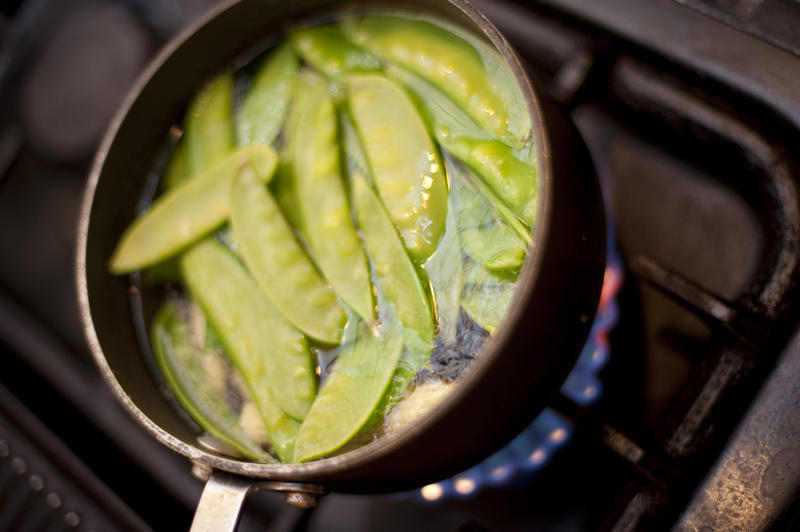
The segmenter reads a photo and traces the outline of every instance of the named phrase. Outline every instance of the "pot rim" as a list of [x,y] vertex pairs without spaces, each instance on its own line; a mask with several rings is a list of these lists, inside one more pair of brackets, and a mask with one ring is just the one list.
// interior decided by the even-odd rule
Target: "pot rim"
[[[116,378],[104,354],[92,319],[87,282],[86,260],[89,226],[95,193],[108,154],[130,110],[147,84],[161,69],[167,61],[189,38],[242,0],[229,0],[221,4],[183,30],[166,44],[142,73],[126,96],[110,124],[95,155],[84,192],[79,215],[76,255],[76,280],[80,315],[86,339],[93,357],[103,377],[129,414],[162,444],[195,462],[216,469],[256,479],[308,482],[320,477],[354,468],[384,457],[425,431],[437,422],[475,387],[486,367],[498,357],[519,322],[521,312],[535,286],[547,246],[545,239],[549,238],[552,213],[552,173],[550,140],[545,133],[544,118],[537,93],[518,56],[506,39],[484,14],[467,0],[443,0],[462,12],[480,31],[479,35],[486,38],[507,63],[522,93],[531,118],[531,129],[536,157],[537,173],[536,219],[532,231],[532,240],[507,317],[483,347],[481,355],[471,362],[469,367],[461,377],[456,389],[449,393],[421,418],[402,430],[342,454],[305,463],[257,463],[214,454],[184,441],[162,428],[145,414],[130,397]],[[365,9],[361,12],[375,12],[381,9]]]

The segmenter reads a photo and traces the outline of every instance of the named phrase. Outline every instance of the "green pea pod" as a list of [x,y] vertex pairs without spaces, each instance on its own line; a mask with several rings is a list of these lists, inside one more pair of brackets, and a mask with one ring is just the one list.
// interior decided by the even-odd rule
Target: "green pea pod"
[[460,235],[464,252],[471,258],[493,272],[504,272],[515,275],[519,272],[526,256],[525,244],[506,225],[499,223],[486,227],[463,230]]
[[456,208],[449,202],[445,234],[435,254],[424,263],[423,267],[431,283],[435,297],[439,330],[439,334],[446,343],[451,344],[456,342],[457,323],[459,315],[460,299],[462,284],[462,248],[457,225]]
[[469,180],[481,196],[487,200],[494,209],[496,217],[509,227],[514,234],[528,246],[532,241],[531,230],[523,223],[519,219],[494,193],[486,184],[482,179],[475,178],[471,174]]
[[221,225],[229,216],[229,193],[233,180],[242,165],[251,165],[261,181],[268,181],[272,176],[277,160],[276,154],[269,147],[253,145],[236,151],[227,156],[199,175],[169,190],[154,202],[149,210],[135,220],[124,232],[110,261],[109,268],[113,274],[122,274],[155,264],[177,253]]
[[172,188],[177,185],[189,176],[187,148],[187,143],[181,139],[175,147],[163,175],[162,180],[163,188],[166,189]]
[[347,174],[351,176],[358,176],[366,180],[371,186],[375,186],[369,172],[365,154],[354,125],[349,114],[345,112],[340,112],[340,121],[341,143]]
[[423,109],[437,140],[445,150],[475,170],[491,189],[513,213],[529,226],[533,225],[537,185],[537,169],[532,163],[522,159],[517,152],[501,142],[488,138],[474,122],[451,100],[444,94],[425,80],[402,68],[393,67],[388,70],[390,77],[398,80],[411,90],[419,107]]
[[354,203],[356,215],[366,249],[371,261],[372,270],[379,293],[385,293],[387,302],[391,305],[396,316],[403,327],[404,340],[409,349],[416,353],[430,353],[433,347],[434,331],[434,322],[427,294],[415,268],[405,251],[402,243],[379,199],[363,179],[356,177],[352,181]]
[[325,456],[340,448],[352,438],[370,418],[390,382],[403,346],[402,337],[395,328],[381,332],[377,337],[365,328],[354,343],[345,346],[312,406],[297,435],[295,442],[293,458],[295,462],[304,462]]
[[335,294],[314,267],[296,239],[275,201],[253,171],[244,166],[235,181],[230,192],[231,212],[231,225],[242,256],[264,294],[293,325],[312,338],[323,344],[334,345],[339,344],[346,319],[346,313],[338,303]]
[[369,50],[378,56],[408,68],[436,85],[457,102],[485,129],[501,140],[516,148],[522,146],[530,136],[531,122],[524,100],[514,78],[505,62],[491,47],[476,39],[456,34],[453,30],[429,21],[395,16],[349,17],[343,21],[344,33],[357,44]]
[[452,182],[453,194],[455,198],[456,217],[463,249],[470,257],[491,271],[515,275],[523,264],[526,254],[526,242],[520,238],[512,228],[501,220],[490,201],[486,199],[468,177],[458,171],[454,171]]
[[156,361],[170,389],[177,400],[201,427],[219,439],[233,447],[245,457],[260,461],[275,460],[248,437],[238,424],[238,416],[220,394],[211,386],[202,364],[202,357],[209,355],[203,348],[195,345],[191,341],[185,313],[200,310],[182,308],[176,300],[166,300],[154,318],[150,336]]
[[443,163],[422,119],[406,93],[396,84],[383,76],[374,74],[352,75],[348,77],[349,107],[366,155],[375,184],[392,222],[399,232],[411,258],[420,264],[433,254],[445,229],[448,189]]
[[493,274],[474,261],[469,261],[465,264],[464,285],[461,303],[464,310],[478,325],[490,333],[494,332],[506,316],[515,292],[516,286],[513,282]]
[[354,45],[346,39],[339,27],[334,25],[323,25],[296,30],[289,38],[291,45],[299,56],[312,67],[322,73],[333,78],[338,78],[351,71],[372,71],[381,69],[381,63],[379,59],[368,51]]
[[218,75],[205,85],[195,96],[186,111],[183,141],[186,143],[188,172],[186,177],[192,177],[207,169],[234,149],[234,131],[232,115],[233,89],[233,76],[227,72]]
[[365,320],[371,322],[374,318],[372,295],[366,258],[355,230],[341,173],[340,149],[338,141],[338,120],[335,106],[325,79],[309,71],[301,76],[297,95],[290,118],[289,151],[298,211],[303,234],[309,243],[314,259],[338,296]]
[[395,65],[389,65],[385,69],[387,76],[408,89],[415,103],[423,115],[437,140],[441,143],[455,137],[467,137],[475,139],[490,140],[495,138],[480,125],[457,103],[449,96],[426,79],[405,68]]
[[445,149],[473,168],[492,190],[501,198],[514,214],[529,226],[533,226],[537,185],[536,180],[536,168],[516,158],[510,147],[495,141],[482,141],[460,136],[446,143]]
[[283,45],[276,48],[266,59],[255,74],[252,84],[245,94],[236,119],[237,144],[242,145],[257,143],[271,145],[278,135],[285,120],[295,87],[299,68],[298,60],[289,45]]
[[269,188],[281,211],[290,226],[300,232],[300,236],[305,237],[302,233],[301,221],[297,197],[294,177],[290,162],[285,154],[281,156],[276,169],[274,178],[270,181]]
[[315,378],[307,342],[301,333],[292,327],[268,301],[236,256],[214,240],[207,239],[186,252],[181,258],[181,268],[186,285],[205,312],[218,334],[227,354],[245,379],[261,414],[272,445],[281,460],[291,461],[294,439],[300,424],[294,418],[302,419],[313,401],[315,390]]

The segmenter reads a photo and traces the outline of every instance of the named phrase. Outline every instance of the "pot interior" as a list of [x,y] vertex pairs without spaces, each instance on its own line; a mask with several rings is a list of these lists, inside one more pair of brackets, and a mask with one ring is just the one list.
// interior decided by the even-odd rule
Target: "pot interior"
[[[138,201],[146,187],[153,185],[151,172],[162,151],[171,127],[179,122],[188,101],[202,82],[224,67],[267,49],[287,30],[354,12],[369,12],[386,9],[424,14],[462,27],[481,37],[497,32],[468,5],[459,1],[406,0],[394,2],[346,2],[326,0],[285,2],[259,0],[232,2],[183,34],[157,58],[128,97],[125,106],[105,138],[87,188],[82,215],[78,269],[82,315],[92,351],[106,378],[127,409],[159,440],[193,460],[231,472],[263,478],[307,481],[370,462],[374,457],[385,456],[425,430],[474,388],[482,373],[506,343],[530,296],[545,245],[532,247],[521,274],[516,299],[500,332],[489,340],[461,387],[408,431],[339,456],[305,464],[281,465],[255,464],[207,452],[197,445],[198,429],[190,419],[166,399],[150,354],[146,332],[164,293],[126,278],[108,274],[107,262],[123,230],[136,215]],[[530,84],[513,55],[503,48],[500,53],[513,60],[512,69],[519,80],[532,115],[536,149],[546,150]],[[537,218],[533,240],[538,243],[548,223],[549,169],[540,162]],[[558,387],[558,381],[546,386]]]

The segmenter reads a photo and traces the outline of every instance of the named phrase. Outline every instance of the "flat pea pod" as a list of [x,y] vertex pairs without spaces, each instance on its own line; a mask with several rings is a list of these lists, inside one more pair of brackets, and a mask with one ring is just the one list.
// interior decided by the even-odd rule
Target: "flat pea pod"
[[516,216],[529,226],[533,225],[535,211],[537,183],[537,171],[535,167],[516,158],[510,147],[496,141],[471,139],[466,136],[452,139],[444,145],[449,152],[473,168],[489,187],[500,197]]
[[525,102],[513,76],[501,57],[490,47],[475,39],[468,39],[456,34],[453,30],[426,20],[387,15],[373,15],[347,18],[343,22],[345,33],[352,40],[380,57],[406,67],[433,83],[457,102],[484,128],[499,139],[515,147],[523,145],[530,135],[531,123]]
[[363,330],[355,342],[345,346],[312,406],[299,431],[295,442],[293,458],[295,462],[304,462],[328,455],[346,444],[369,420],[388,387],[403,346],[402,338],[396,329],[390,329],[375,336],[368,330]]
[[406,254],[401,241],[378,197],[363,179],[356,176],[352,181],[354,206],[365,247],[369,256],[378,292],[385,294],[387,302],[403,327],[403,334],[406,345],[414,352],[430,353],[433,347],[434,331],[434,321],[427,294],[414,265]]
[[302,334],[292,327],[268,301],[236,256],[214,240],[207,239],[192,248],[181,256],[182,275],[191,294],[203,309],[218,334],[227,354],[246,381],[261,414],[272,445],[281,460],[291,461],[294,439],[300,424],[295,418],[303,419],[315,396],[315,383],[313,367],[307,343]]
[[286,118],[296,83],[299,67],[299,61],[289,45],[282,45],[273,50],[256,72],[251,85],[244,96],[236,117],[236,130],[237,142],[240,146],[255,143],[271,145],[277,137]]
[[324,78],[310,71],[301,76],[290,119],[288,147],[296,203],[303,235],[308,240],[315,262],[338,296],[368,323],[374,319],[372,294],[366,257],[355,230],[343,179],[339,144],[337,111]]
[[186,175],[191,178],[207,169],[234,149],[234,128],[232,115],[233,95],[233,75],[225,71],[209,81],[195,96],[187,107],[183,140],[186,144],[186,154],[188,171]]
[[475,123],[451,99],[425,80],[402,68],[393,67],[387,70],[389,75],[409,88],[415,96],[415,100],[423,109],[436,139],[445,150],[472,168],[478,175],[515,215],[529,226],[533,225],[537,188],[537,170],[533,163],[533,159],[520,157],[521,153],[498,141],[487,137]]
[[364,148],[375,184],[392,222],[400,234],[410,256],[420,264],[433,254],[445,229],[448,191],[443,163],[423,121],[409,97],[398,85],[383,76],[374,74],[352,75],[348,76],[349,108]]
[[291,226],[299,232],[301,237],[306,238],[302,233],[301,221],[295,187],[295,182],[290,163],[287,156],[284,154],[281,156],[276,169],[274,178],[269,182],[269,189],[274,199],[276,200],[283,215],[289,224]]
[[474,261],[469,261],[465,264],[464,285],[461,301],[462,307],[474,322],[491,334],[499,327],[506,316],[516,290],[516,285],[509,280],[493,274]]
[[330,287],[316,270],[296,239],[275,201],[262,182],[250,168],[244,167],[236,178],[230,191],[231,213],[231,225],[242,256],[261,290],[266,296],[294,326],[313,339],[323,344],[332,345],[340,344],[342,332],[347,316]]
[[371,176],[369,172],[365,154],[356,130],[351,118],[349,114],[345,112],[340,112],[340,132],[342,149],[346,171],[349,176],[353,176],[357,175],[362,178],[367,180],[370,186],[374,186]]
[[452,201],[448,203],[448,210],[445,234],[435,254],[424,263],[423,267],[431,283],[436,302],[437,316],[439,334],[446,343],[450,344],[455,343],[460,304],[459,304],[462,285],[462,247],[457,225],[456,208]]
[[404,86],[410,93],[414,101],[424,116],[430,128],[438,142],[442,143],[451,138],[465,136],[470,138],[487,140],[494,139],[493,135],[484,129],[458,104],[451,97],[427,80],[408,69],[397,65],[388,65],[385,70],[387,76]]
[[189,176],[188,158],[187,151],[187,143],[182,140],[177,143],[174,149],[163,175],[162,180],[163,188],[166,189],[172,188],[177,185]]
[[380,60],[368,51],[356,46],[346,38],[339,27],[335,25],[321,25],[298,30],[290,35],[289,40],[296,53],[313,68],[329,77],[338,78],[351,71],[369,71],[378,70],[382,67]]
[[490,226],[463,230],[460,235],[464,251],[471,258],[493,272],[504,272],[515,275],[519,272],[526,256],[525,244],[505,224],[498,223]]
[[269,147],[253,145],[233,152],[197,176],[169,190],[155,201],[147,211],[135,220],[124,232],[110,261],[109,270],[115,274],[122,274],[155,264],[177,253],[221,225],[229,216],[229,192],[233,181],[242,165],[251,166],[262,183],[271,179],[278,157]]
[[485,198],[465,175],[454,171],[452,185],[457,223],[464,252],[473,259],[491,271],[515,275],[523,264],[526,254],[526,242],[519,237],[512,228],[501,220],[490,202]]
[[180,303],[173,299],[169,299],[164,302],[153,320],[150,336],[156,361],[170,390],[181,405],[201,427],[222,441],[230,445],[245,457],[260,461],[275,460],[248,437],[238,424],[238,416],[224,399],[210,384],[203,367],[202,357],[209,355],[201,346],[194,345],[190,337],[189,326],[184,315],[189,312],[200,312],[199,309],[184,308],[190,306],[189,302]]

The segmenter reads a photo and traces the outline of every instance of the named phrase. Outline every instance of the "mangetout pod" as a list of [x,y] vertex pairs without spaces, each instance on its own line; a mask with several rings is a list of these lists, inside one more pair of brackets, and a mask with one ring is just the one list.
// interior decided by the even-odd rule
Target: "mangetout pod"
[[[266,488],[289,492],[286,499],[297,504],[312,504],[316,493],[335,491],[366,493],[407,489],[445,478],[483,459],[509,441],[540,412],[572,367],[588,334],[600,294],[605,262],[604,214],[598,184],[587,152],[573,125],[547,96],[532,84],[508,42],[483,15],[465,0],[340,1],[326,0],[245,0],[228,2],[179,36],[156,58],[129,95],[102,143],[86,188],[78,234],[77,275],[81,313],[89,346],[103,375],[129,413],[162,443],[212,471],[195,523],[198,528],[235,527],[239,507],[219,508],[219,498],[233,493],[240,504],[251,489]],[[120,235],[136,214],[137,201],[169,130],[201,83],[239,57],[279,37],[284,30],[352,13],[374,12],[383,8],[426,15],[466,29],[490,43],[508,63],[522,91],[530,115],[537,156],[539,186],[532,242],[507,319],[489,340],[456,389],[408,429],[341,455],[301,464],[253,463],[216,454],[198,445],[196,430],[167,402],[151,369],[135,322],[149,323],[163,294],[145,289],[132,296],[130,280],[109,274],[108,261]],[[140,297],[142,305],[131,305],[131,297]],[[218,517],[217,525],[205,520]]]

